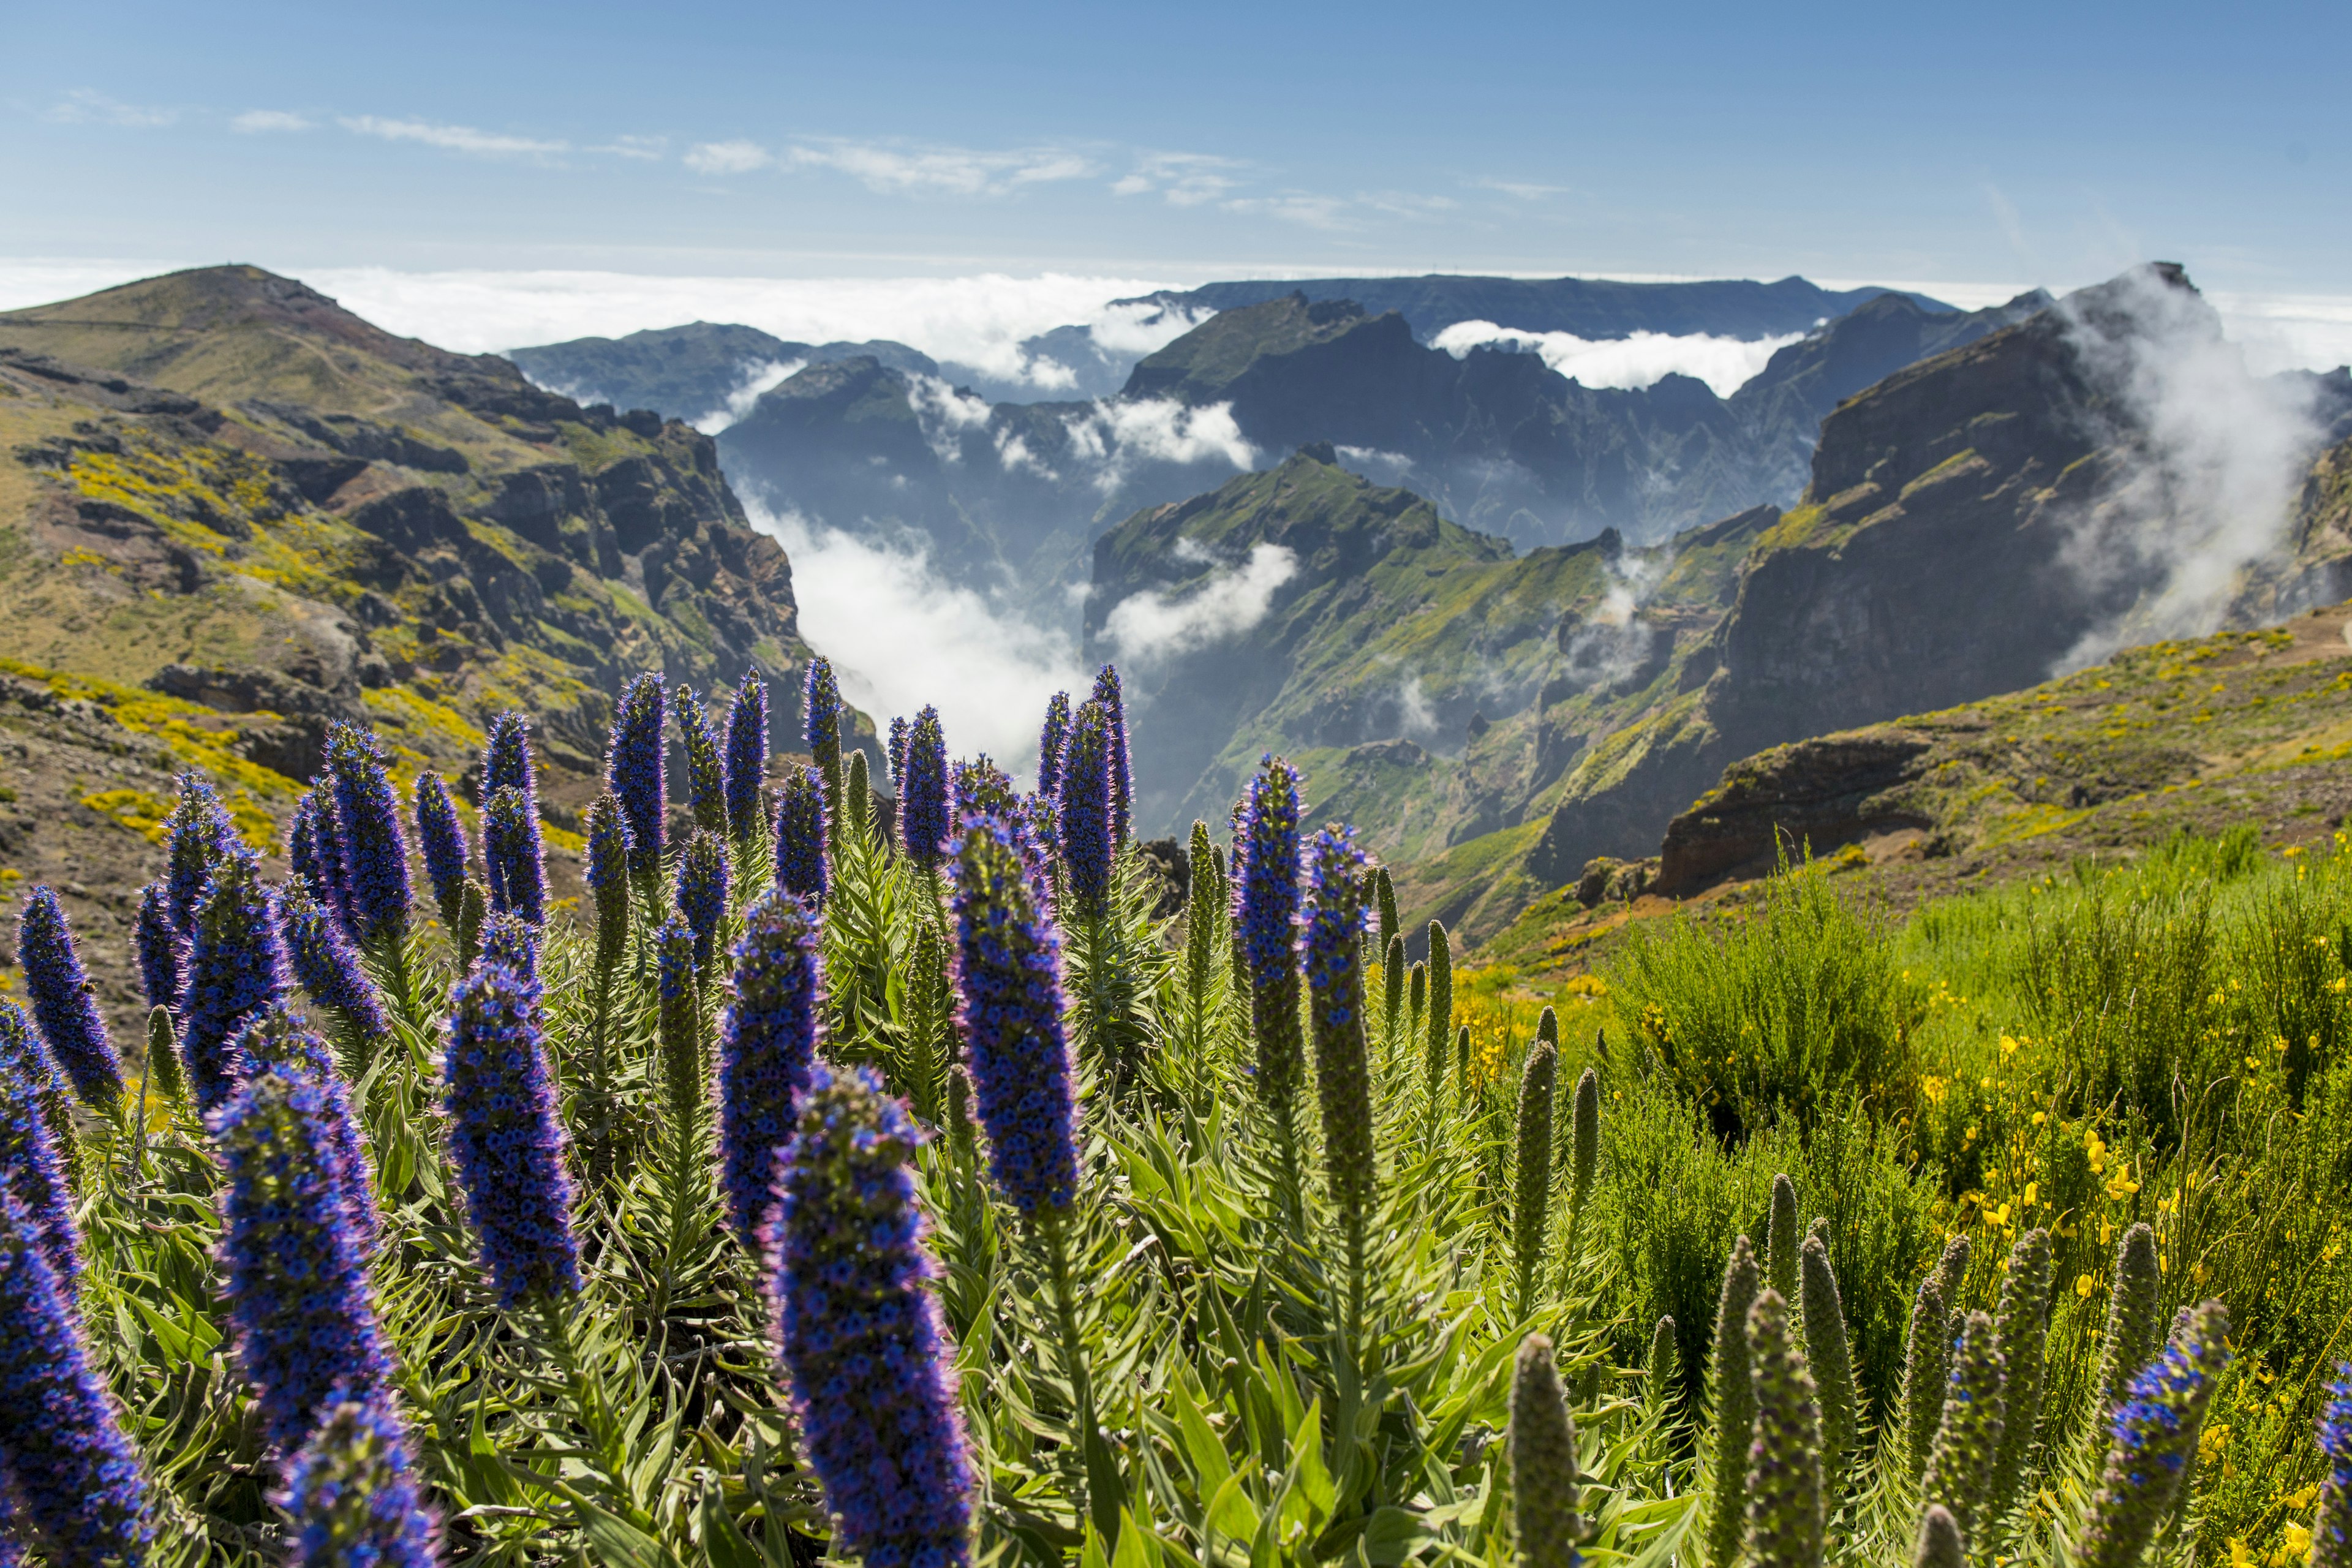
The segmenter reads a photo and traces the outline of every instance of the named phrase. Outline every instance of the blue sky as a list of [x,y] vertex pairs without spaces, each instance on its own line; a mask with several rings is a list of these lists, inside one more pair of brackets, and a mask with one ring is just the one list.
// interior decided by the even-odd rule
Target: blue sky
[[2340,110],[2352,8],[2284,5],[1973,6],[1193,5],[1184,7],[407,3],[404,5],[12,4],[0,163],[8,256],[254,256],[292,265],[494,266],[842,272],[1055,268],[1181,273],[1324,267],[2082,281],[2147,254],[2177,257],[2231,287],[2335,292],[2344,288],[2352,146]]

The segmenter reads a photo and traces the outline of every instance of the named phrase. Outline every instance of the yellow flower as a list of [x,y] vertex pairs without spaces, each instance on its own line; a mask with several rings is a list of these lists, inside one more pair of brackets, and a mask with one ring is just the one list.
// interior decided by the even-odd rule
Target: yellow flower
[[2038,1182],[2028,1182],[2022,1195],[2022,1207],[2032,1207],[2038,1201]]
[[2079,1275],[2075,1284],[2075,1290],[2079,1298],[2088,1299],[2097,1291],[2099,1285],[2098,1278],[2088,1272]]
[[2285,1549],[2292,1558],[2304,1559],[2310,1556],[2312,1539],[2309,1528],[2288,1521],[2284,1529]]
[[2257,1568],[2257,1561],[2242,1539],[2232,1537],[2228,1542],[2231,1568]]

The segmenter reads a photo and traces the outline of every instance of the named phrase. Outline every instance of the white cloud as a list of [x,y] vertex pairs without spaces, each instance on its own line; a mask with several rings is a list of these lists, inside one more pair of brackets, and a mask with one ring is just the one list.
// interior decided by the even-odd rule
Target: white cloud
[[668,139],[657,136],[621,135],[614,138],[608,142],[587,147],[584,151],[606,153],[638,161],[657,161],[665,155]]
[[831,170],[849,175],[877,193],[896,195],[1003,195],[1029,185],[1083,178],[1096,173],[1092,161],[1076,153],[1051,148],[998,152],[937,146],[903,146],[844,140],[831,140],[792,146],[784,156],[793,165]]
[[761,395],[779,385],[805,367],[805,361],[796,360],[786,362],[772,362],[747,367],[741,379],[720,406],[690,422],[703,434],[715,436],[745,417]]
[[1211,203],[1235,187],[1243,165],[1239,161],[1213,155],[1171,153],[1141,154],[1134,167],[1110,185],[1114,195],[1127,196],[1159,193],[1171,205],[1189,207]]
[[1570,187],[1538,183],[1511,181],[1490,177],[1481,177],[1469,182],[1474,188],[1489,190],[1523,201],[1537,201],[1569,193]]
[[1344,216],[1349,204],[1341,198],[1293,192],[1276,196],[1235,198],[1223,203],[1226,210],[1244,215],[1265,216],[1319,229],[1337,229],[1346,226]]
[[230,122],[232,131],[245,134],[304,132],[312,129],[312,122],[302,115],[289,111],[271,110],[250,110],[235,116]]
[[768,166],[776,161],[772,153],[756,142],[740,139],[723,142],[700,143],[690,148],[683,156],[683,161],[689,169],[704,174],[719,175],[747,173]]
[[1087,679],[1070,636],[1008,614],[972,588],[948,582],[921,552],[883,548],[792,513],[774,514],[749,494],[743,497],[752,525],[781,540],[791,559],[803,636],[833,661],[846,696],[887,728],[889,716],[913,714],[929,702],[939,706],[951,754],[987,752],[1010,770],[1034,769],[1035,745],[1046,702],[1055,691],[1083,691]]
[[2243,344],[2250,368],[2259,374],[2290,369],[2326,370],[2352,363],[2352,300],[2340,296],[2291,295],[2271,296],[2218,291],[2207,297],[2220,313],[2230,335]]
[[991,405],[986,399],[961,392],[939,377],[917,374],[907,377],[907,395],[919,426],[931,448],[943,463],[961,463],[962,433],[987,426],[991,416]]
[[129,104],[87,88],[73,89],[64,94],[45,116],[54,121],[65,123],[97,123],[133,129],[148,129],[172,125],[180,117],[177,109]]
[[1472,320],[1446,327],[1431,342],[1460,359],[1476,346],[1499,345],[1538,353],[1553,371],[1591,388],[1639,389],[1651,385],[1671,373],[1690,375],[1706,383],[1720,396],[1727,396],[1763,369],[1775,351],[1800,340],[1801,333],[1751,342],[1707,335],[1675,336],[1638,331],[1625,339],[1590,341],[1564,332],[1537,332],[1503,328],[1488,321]]
[[1162,659],[1240,635],[1259,624],[1270,610],[1274,593],[1297,574],[1297,554],[1286,546],[1262,542],[1254,545],[1246,561],[1235,568],[1213,573],[1204,583],[1178,597],[1152,588],[1129,596],[1112,608],[1105,623],[1106,635],[1118,646],[1122,658],[1139,661]]
[[1149,356],[1207,321],[1217,312],[1211,309],[1163,308],[1144,302],[1104,305],[1088,324],[1094,342],[1108,353]]
[[354,133],[396,142],[410,142],[476,156],[543,156],[569,151],[568,142],[485,132],[472,127],[371,116],[343,117],[338,122]]
[[1221,460],[1244,472],[1256,466],[1257,451],[1243,437],[1227,402],[1191,409],[1171,399],[1100,401],[1086,413],[1066,419],[1073,454],[1085,463],[1100,466],[1095,483],[1107,493],[1117,489],[1135,465],[1150,461],[1186,465]]

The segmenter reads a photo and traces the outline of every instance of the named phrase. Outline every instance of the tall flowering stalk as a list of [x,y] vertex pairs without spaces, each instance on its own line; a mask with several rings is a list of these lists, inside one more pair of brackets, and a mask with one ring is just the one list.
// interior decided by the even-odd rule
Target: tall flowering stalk
[[465,1191],[467,1210],[481,1240],[484,1266],[502,1305],[510,1310],[527,1301],[575,1293],[581,1289],[577,1243],[571,1222],[572,1185],[563,1165],[563,1136],[542,1043],[536,984],[506,963],[486,960],[455,988],[445,1068],[451,1153]]
[[178,796],[166,822],[167,883],[171,918],[174,927],[184,938],[192,931],[195,910],[207,885],[214,862],[239,842],[234,826],[209,784],[194,772],[183,772],[176,780]]
[[1256,1049],[1255,1089],[1273,1117],[1285,1164],[1295,1163],[1296,1101],[1304,1074],[1304,1044],[1299,1025],[1301,981],[1296,956],[1294,932],[1300,909],[1299,776],[1287,762],[1267,756],[1247,791],[1237,837],[1242,866],[1235,922],[1251,992],[1253,1030]]
[[110,1112],[119,1104],[123,1088],[119,1059],[98,1007],[93,986],[77,952],[67,917],[53,889],[37,886],[28,896],[20,919],[18,954],[35,1016],[58,1066],[64,1070],[82,1101],[101,1111]]
[[299,798],[291,817],[288,836],[288,856],[295,879],[310,890],[316,900],[328,909],[340,924],[346,917],[346,898],[341,884],[341,864],[331,867],[326,859],[331,840],[320,827],[320,813],[332,813],[322,791],[315,785]]
[[1930,1504],[1923,1514],[1914,1555],[1915,1568],[1965,1568],[1967,1558],[1965,1547],[1958,1523],[1948,1510],[1940,1505]]
[[1580,1562],[1579,1474],[1574,1425],[1557,1371],[1553,1341],[1541,1333],[1531,1333],[1522,1341],[1516,1356],[1509,1398],[1507,1436],[1518,1568],[1574,1568]]
[[1041,797],[1052,799],[1059,794],[1063,755],[1071,722],[1072,706],[1068,692],[1056,692],[1049,700],[1041,730],[1037,771],[1036,794]]
[[948,764],[940,718],[935,706],[926,706],[917,716],[908,735],[898,807],[902,847],[911,862],[927,872],[938,866],[950,831]]
[[1775,1289],[1768,1288],[1750,1304],[1745,1323],[1754,1408],[1754,1433],[1748,1457],[1747,1559],[1753,1568],[1819,1568],[1822,1555],[1825,1508],[1820,1425],[1813,1381],[1789,1316],[1789,1302]]
[[175,1015],[180,1007],[185,981],[183,943],[171,921],[167,889],[161,881],[148,883],[142,889],[133,925],[134,959],[139,971],[143,998],[150,1007],[162,1007]]
[[1747,1332],[1748,1314],[1759,1293],[1760,1275],[1748,1237],[1737,1237],[1721,1288],[1711,1370],[1715,1428],[1710,1461],[1714,1491],[1706,1522],[1706,1562],[1714,1568],[1728,1568],[1738,1552],[1747,1525],[1747,1480],[1757,1408]]
[[181,1065],[177,1035],[170,1011],[158,1006],[149,1011],[147,1038],[147,1079],[166,1102],[176,1103],[186,1099],[186,1084]]
[[1997,1526],[2015,1503],[2022,1484],[2025,1463],[2042,1408],[2053,1268],[2053,1249],[2047,1230],[2030,1229],[2012,1247],[1995,1319],[2004,1371],[2002,1433],[1985,1486],[1982,1518],[1986,1526]]
[[685,754],[688,805],[697,828],[723,842],[729,832],[725,764],[699,696],[689,688],[679,688],[676,710]]
[[359,957],[340,927],[299,882],[281,889],[277,900],[290,974],[315,1000],[336,1015],[358,1042],[388,1037],[391,1026],[375,984],[367,975]]
[[445,928],[454,933],[457,925],[457,910],[470,855],[466,830],[444,783],[437,773],[428,771],[418,773],[413,795],[420,855]]
[[2326,1466],[2312,1527],[2312,1568],[2344,1568],[2352,1563],[2352,1363],[2338,1363],[2334,1378],[2327,1384],[2327,1400],[2319,1418],[2317,1432],[2320,1453]]
[[1674,1399],[1679,1392],[1680,1362],[1675,1321],[1671,1316],[1662,1316],[1654,1327],[1643,1363],[1649,1397],[1663,1404]]
[[370,1293],[365,1245],[351,1223],[346,1197],[351,1173],[335,1139],[324,1087],[273,1067],[258,1068],[210,1123],[226,1177],[220,1255],[241,1372],[255,1390],[265,1436],[289,1455],[310,1440],[322,1406],[372,1396],[391,1386],[394,1372]]
[[509,786],[490,793],[484,810],[484,854],[491,913],[512,913],[535,926],[544,923],[546,888],[539,825],[522,791]]
[[42,1040],[14,1004],[0,998],[0,1184],[15,1196],[66,1297],[71,1298],[79,1282],[81,1265],[79,1239],[72,1211],[73,1194],[44,1102],[52,1070]]
[[1823,1467],[1826,1482],[1834,1494],[1857,1436],[1860,1404],[1842,1296],[1824,1243],[1819,1237],[1809,1236],[1800,1249],[1800,1308],[1808,1364],[1814,1374],[1821,1401]]
[[1768,1285],[1787,1302],[1796,1301],[1799,1283],[1799,1235],[1798,1206],[1793,1184],[1784,1173],[1773,1177],[1768,1210],[1765,1269]]
[[1382,959],[1383,998],[1382,1003],[1382,1028],[1387,1049],[1396,1048],[1398,1032],[1403,1014],[1406,978],[1408,967],[1402,936],[1392,935],[1385,942]]
[[373,736],[351,725],[339,725],[330,733],[325,760],[333,782],[335,812],[341,836],[344,865],[351,894],[352,934],[364,948],[379,948],[393,955],[406,933],[411,900],[407,849],[398,804]]
[[7,1329],[0,1337],[0,1469],[13,1481],[23,1516],[52,1563],[61,1564],[144,1563],[154,1545],[156,1521],[148,1481],[136,1449],[123,1431],[105,1379],[91,1363],[69,1289],[48,1263],[44,1233],[13,1192],[0,1188],[0,1321]]
[[1950,1346],[1947,1332],[1948,1308],[1937,1275],[1931,1271],[1918,1286],[1909,1321],[1901,1394],[1902,1422],[1900,1432],[1900,1453],[1909,1476],[1916,1480],[1924,1468],[1941,1415]]
[[775,875],[777,885],[803,899],[813,909],[822,908],[828,885],[828,829],[824,780],[814,767],[801,766],[788,770],[780,793],[775,832]]
[[[1454,1042],[1451,941],[1443,924],[1433,920],[1428,924],[1427,996],[1423,1019],[1429,1105],[1433,1112],[1440,1102],[1440,1093],[1445,1076],[1445,1058]],[[1466,1094],[1470,1087],[1465,1075],[1457,1079],[1456,1094]]]
[[373,1193],[373,1167],[351,1099],[325,1042],[282,1005],[249,1017],[241,1027],[233,1050],[248,1070],[275,1070],[320,1090],[320,1126],[335,1162],[331,1173],[341,1194],[344,1215],[363,1253],[372,1250],[381,1227]]
[[1112,843],[1115,849],[1123,849],[1132,837],[1133,774],[1121,680],[1115,666],[1108,663],[1100,668],[1092,690],[1092,700],[1102,708],[1108,765]]
[[0,1056],[16,1065],[30,1086],[69,1188],[79,1184],[79,1134],[69,1093],[34,1024],[15,1003],[0,996]]
[[[625,687],[615,715],[608,749],[608,790],[619,805],[629,834],[631,876],[646,881],[658,877],[663,857],[666,803],[663,760],[667,698],[661,677],[651,672],[638,674]],[[649,893],[645,900],[649,906],[654,900]]]
[[692,933],[692,954],[697,978],[708,973],[711,963],[718,929],[728,905],[729,883],[727,858],[720,840],[698,827],[687,841],[678,861],[675,905]]
[[1365,1238],[1377,1184],[1370,1070],[1364,1028],[1364,995],[1361,954],[1365,923],[1360,877],[1366,858],[1353,841],[1352,828],[1325,827],[1317,833],[1309,855],[1309,895],[1304,910],[1299,942],[1308,989],[1328,1189],[1346,1237],[1352,1322],[1360,1322],[1365,1279]]
[[754,860],[754,848],[766,823],[762,793],[770,745],[769,712],[766,685],[757,670],[746,671],[730,704],[724,758],[726,811],[729,835],[739,847],[739,868],[747,879]]
[[388,1393],[362,1401],[346,1401],[323,1409],[314,1435],[289,1464],[281,1506],[295,1523],[293,1568],[436,1568],[436,1520],[425,1501],[408,1433]]
[[1100,920],[1108,907],[1115,847],[1107,716],[1098,704],[1089,702],[1079,709],[1065,748],[1057,808],[1056,840],[1061,852],[1070,913],[1083,921]]
[[803,728],[804,742],[823,784],[828,825],[838,825],[842,820],[843,754],[841,737],[841,696],[832,667],[824,657],[813,657],[805,672],[803,697]]
[[903,715],[891,718],[887,745],[887,758],[894,793],[902,793],[907,746],[909,731],[908,722]]
[[1981,1311],[1968,1314],[1950,1363],[1944,1408],[1922,1485],[1922,1495],[1927,1502],[1942,1505],[1951,1513],[1964,1542],[1975,1543],[1986,1482],[2000,1444],[2004,1422],[2002,1385],[2005,1373],[1994,1321]]
[[920,1134],[863,1068],[812,1071],[806,1106],[782,1163],[778,1254],[774,1279],[779,1338],[809,1459],[841,1529],[837,1547],[874,1568],[964,1568],[970,1563],[973,1479],[958,1408],[951,1348],[927,1279],[934,1271],[922,1245],[924,1226],[908,1163]]
[[656,932],[653,939],[656,972],[658,1048],[670,1124],[681,1156],[690,1150],[707,1097],[701,1047],[699,994],[693,931],[683,920],[674,917]]
[[210,890],[196,911],[181,1039],[184,1056],[199,1110],[215,1111],[226,1102],[240,1072],[231,1045],[243,1018],[280,1003],[288,986],[287,968],[272,900],[259,883],[257,859],[240,847],[219,863]]
[[1565,1253],[1564,1267],[1576,1267],[1583,1224],[1596,1181],[1600,1144],[1600,1085],[1595,1070],[1587,1067],[1575,1086],[1570,1123],[1570,1165],[1569,1244]]
[[2153,1230],[2144,1223],[2130,1226],[2119,1240],[2096,1384],[2100,1409],[2108,1411],[2120,1403],[2132,1378],[2156,1353],[2160,1333],[2158,1300],[2158,1268]]
[[2112,1420],[2112,1436],[2099,1486],[2090,1502],[2073,1557],[2079,1568],[2133,1568],[2172,1511],[2193,1467],[2204,1417],[2229,1356],[2227,1311],[2219,1301],[2209,1301],[2195,1309],[2189,1321],[2155,1360],[2134,1375]]
[[747,913],[744,931],[731,952],[736,962],[731,994],[719,1026],[719,1086],[721,1182],[731,1227],[740,1246],[756,1254],[764,1250],[774,1208],[778,1154],[797,1126],[799,1106],[814,1058],[816,1026],[822,1001],[822,933],[805,905],[788,892],[777,889],[758,901]]
[[1513,1311],[1524,1321],[1532,1314],[1538,1277],[1548,1241],[1552,1178],[1553,1126],[1557,1096],[1558,1052],[1552,1042],[1539,1039],[1528,1053],[1522,1069],[1516,1119],[1516,1173],[1512,1208],[1514,1269]]

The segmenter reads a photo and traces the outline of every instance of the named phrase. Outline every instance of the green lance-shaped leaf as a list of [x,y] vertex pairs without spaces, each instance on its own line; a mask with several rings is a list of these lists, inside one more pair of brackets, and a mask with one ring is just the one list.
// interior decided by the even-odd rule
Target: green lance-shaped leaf
[[1786,1300],[1796,1300],[1799,1289],[1798,1241],[1798,1206],[1793,1184],[1784,1173],[1773,1177],[1767,1228],[1766,1272],[1769,1284]]
[[185,1099],[185,1081],[182,1069],[176,1037],[169,1010],[161,1006],[150,1010],[147,1036],[147,1079],[164,1100],[176,1102]]
[[1570,1568],[1580,1561],[1577,1546],[1583,1531],[1578,1516],[1579,1484],[1574,1426],[1557,1372],[1551,1339],[1532,1333],[1522,1342],[1517,1355],[1509,1401],[1508,1436],[1514,1515],[1519,1568]]
[[2004,1370],[1994,1320],[1979,1310],[1968,1315],[1951,1363],[1942,1415],[1923,1483],[1923,1500],[1949,1510],[1966,1544],[1975,1539],[1986,1482],[2000,1442],[2004,1421],[2002,1389]]
[[1426,1019],[1427,1082],[1433,1101],[1443,1083],[1444,1073],[1444,1052],[1454,1037],[1452,959],[1449,938],[1442,923],[1433,921],[1428,926],[1428,993]]
[[1818,1237],[1809,1237],[1800,1250],[1800,1300],[1808,1361],[1815,1377],[1822,1410],[1824,1474],[1833,1489],[1856,1438],[1859,1402],[1842,1295],[1824,1245]]
[[1923,1515],[1915,1551],[1915,1568],[1966,1568],[1966,1555],[1959,1529],[1950,1511],[1940,1505],[1931,1504]]
[[1662,1316],[1654,1330],[1645,1360],[1649,1397],[1658,1401],[1670,1401],[1679,1393],[1680,1365],[1675,1321],[1671,1316]]
[[1706,1560],[1715,1568],[1727,1568],[1738,1554],[1747,1527],[1746,1481],[1754,1423],[1754,1391],[1750,1373],[1745,1321],[1759,1288],[1759,1272],[1747,1237],[1737,1237],[1723,1280],[1715,1331],[1711,1379],[1715,1429],[1710,1455],[1713,1492],[1706,1532]]
[[1902,1389],[1902,1424],[1899,1452],[1907,1476],[1916,1480],[1923,1468],[1939,1423],[1948,1366],[1949,1342],[1947,1336],[1947,1310],[1937,1273],[1931,1272],[1919,1283],[1909,1322]]
[[2002,1436],[1987,1483],[1981,1518],[1986,1528],[1997,1525],[2016,1501],[2041,1409],[2043,1392],[2053,1260],[2048,1231],[2038,1228],[2028,1231],[2012,1247],[1995,1319],[2004,1369]]
[[2201,1428],[2214,1389],[2228,1361],[2228,1315],[2219,1301],[2208,1301],[2196,1309],[2188,1326],[2128,1382],[2113,1417],[2112,1436],[2099,1486],[2088,1506],[2074,1555],[2077,1568],[2136,1568],[2154,1536],[2169,1518],[2194,1468]]
[[1825,1518],[1820,1420],[1813,1382],[1790,1321],[1787,1300],[1769,1287],[1758,1296],[1747,1313],[1746,1331],[1754,1405],[1754,1430],[1748,1458],[1748,1561],[1752,1568],[1821,1568]]
[[2159,1331],[2158,1298],[2158,1268],[2153,1231],[2145,1223],[2128,1226],[2119,1242],[2096,1384],[2098,1412],[2102,1415],[2120,1403],[2128,1382],[2157,1352]]
[[1534,1310],[1537,1282],[1547,1244],[1552,1183],[1553,1127],[1557,1089],[1557,1051],[1550,1043],[1539,1040],[1528,1053],[1522,1069],[1516,1123],[1516,1179],[1512,1215],[1515,1269],[1513,1311],[1523,1321]]

